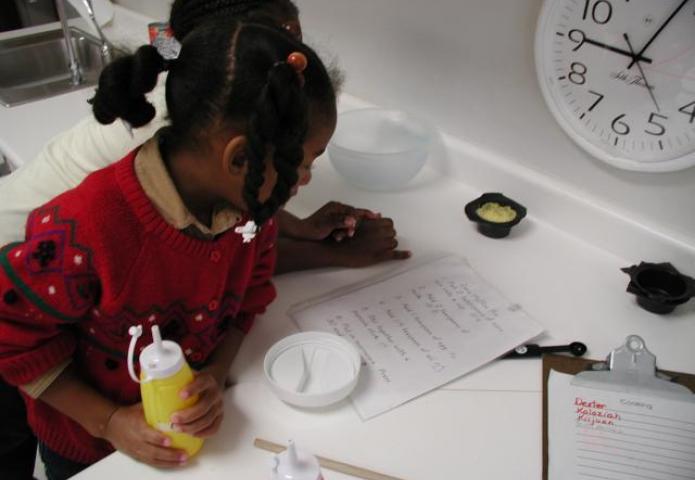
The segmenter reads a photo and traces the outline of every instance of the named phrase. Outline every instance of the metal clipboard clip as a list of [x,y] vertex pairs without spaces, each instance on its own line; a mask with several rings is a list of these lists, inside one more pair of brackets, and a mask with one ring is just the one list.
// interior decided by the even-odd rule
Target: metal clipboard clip
[[626,338],[625,344],[612,351],[608,356],[605,364],[595,364],[594,371],[586,371],[578,373],[572,380],[573,385],[638,395],[645,395],[695,403],[695,395],[685,386],[674,382],[656,371],[656,357],[646,347],[644,340],[636,335],[631,335]]

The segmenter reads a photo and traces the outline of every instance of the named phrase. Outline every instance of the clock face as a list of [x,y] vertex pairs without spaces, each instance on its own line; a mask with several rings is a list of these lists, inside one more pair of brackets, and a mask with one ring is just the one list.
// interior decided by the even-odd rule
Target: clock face
[[642,171],[674,171],[695,165],[695,0],[545,0],[536,32],[536,64],[540,86],[547,103],[558,122],[576,142],[594,156],[620,168]]

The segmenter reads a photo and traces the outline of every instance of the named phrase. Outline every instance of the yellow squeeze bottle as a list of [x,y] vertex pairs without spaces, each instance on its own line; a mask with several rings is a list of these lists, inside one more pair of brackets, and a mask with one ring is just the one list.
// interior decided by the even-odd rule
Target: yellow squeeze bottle
[[135,345],[138,339],[142,334],[142,326],[132,327],[128,330],[131,337],[128,353],[128,367],[131,378],[140,384],[142,402],[147,423],[154,428],[165,433],[172,441],[172,447],[184,450],[190,457],[196,454],[202,446],[203,439],[186,434],[173,431],[170,419],[173,413],[190,407],[196,403],[198,399],[196,395],[183,400],[179,395],[180,390],[193,380],[193,373],[186,361],[179,345],[172,341],[162,340],[158,326],[154,325],[151,329],[152,333],[153,343],[144,348],[140,354],[139,358],[141,370],[140,379],[135,375],[133,360]]

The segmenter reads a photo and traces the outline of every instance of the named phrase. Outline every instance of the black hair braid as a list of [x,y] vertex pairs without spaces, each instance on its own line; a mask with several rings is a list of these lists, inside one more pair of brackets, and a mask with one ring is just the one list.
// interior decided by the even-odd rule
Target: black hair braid
[[[248,149],[247,147],[248,166],[244,189],[244,198],[256,224],[261,225],[273,215],[289,199],[291,189],[298,180],[297,170],[303,158],[303,145],[308,127],[306,98],[302,90],[297,72],[287,62],[281,62],[272,67],[265,85],[250,118],[247,131]],[[272,161],[277,174],[277,179],[270,197],[262,204],[258,199],[259,190],[264,181],[265,161],[268,146],[272,148]]]
[[176,38],[180,41],[184,38],[198,25],[209,18],[214,17],[218,18],[227,16],[242,17],[260,10],[271,8],[277,4],[288,4],[292,6],[291,11],[297,11],[290,0],[177,0],[172,4],[169,23]]
[[[310,116],[317,115],[317,121],[335,117],[335,91],[324,65],[314,51],[292,36],[273,26],[224,17],[201,24],[184,39],[179,57],[173,64],[167,79],[166,99],[170,123],[167,132],[162,151],[165,161],[183,149],[204,150],[220,127],[229,129],[234,135],[243,134],[247,140],[245,151],[247,168],[242,194],[247,212],[258,225],[263,225],[289,197],[298,179],[298,168],[304,158],[303,147],[307,135]],[[278,177],[269,196],[261,202],[258,197],[265,180],[267,162],[271,162]],[[286,60],[292,52],[302,52],[309,62],[303,73],[304,82]]]
[[107,66],[100,75],[98,87],[94,97],[88,101],[92,104],[93,114],[100,124],[109,124],[120,118],[126,121],[134,128],[140,127],[150,122],[154,117],[156,112],[154,106],[147,101],[145,94],[155,87],[159,73],[166,69],[167,63],[153,46],[141,46],[135,54],[119,58]]

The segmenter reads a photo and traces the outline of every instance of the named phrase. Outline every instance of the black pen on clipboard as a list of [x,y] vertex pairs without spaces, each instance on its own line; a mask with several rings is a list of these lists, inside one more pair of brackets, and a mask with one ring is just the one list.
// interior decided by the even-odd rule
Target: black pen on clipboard
[[587,349],[586,345],[581,342],[573,342],[568,345],[548,346],[541,346],[537,344],[526,344],[518,347],[501,357],[506,359],[519,358],[535,358],[540,357],[544,354],[549,353],[569,353],[572,355],[577,357],[582,356],[586,353]]

